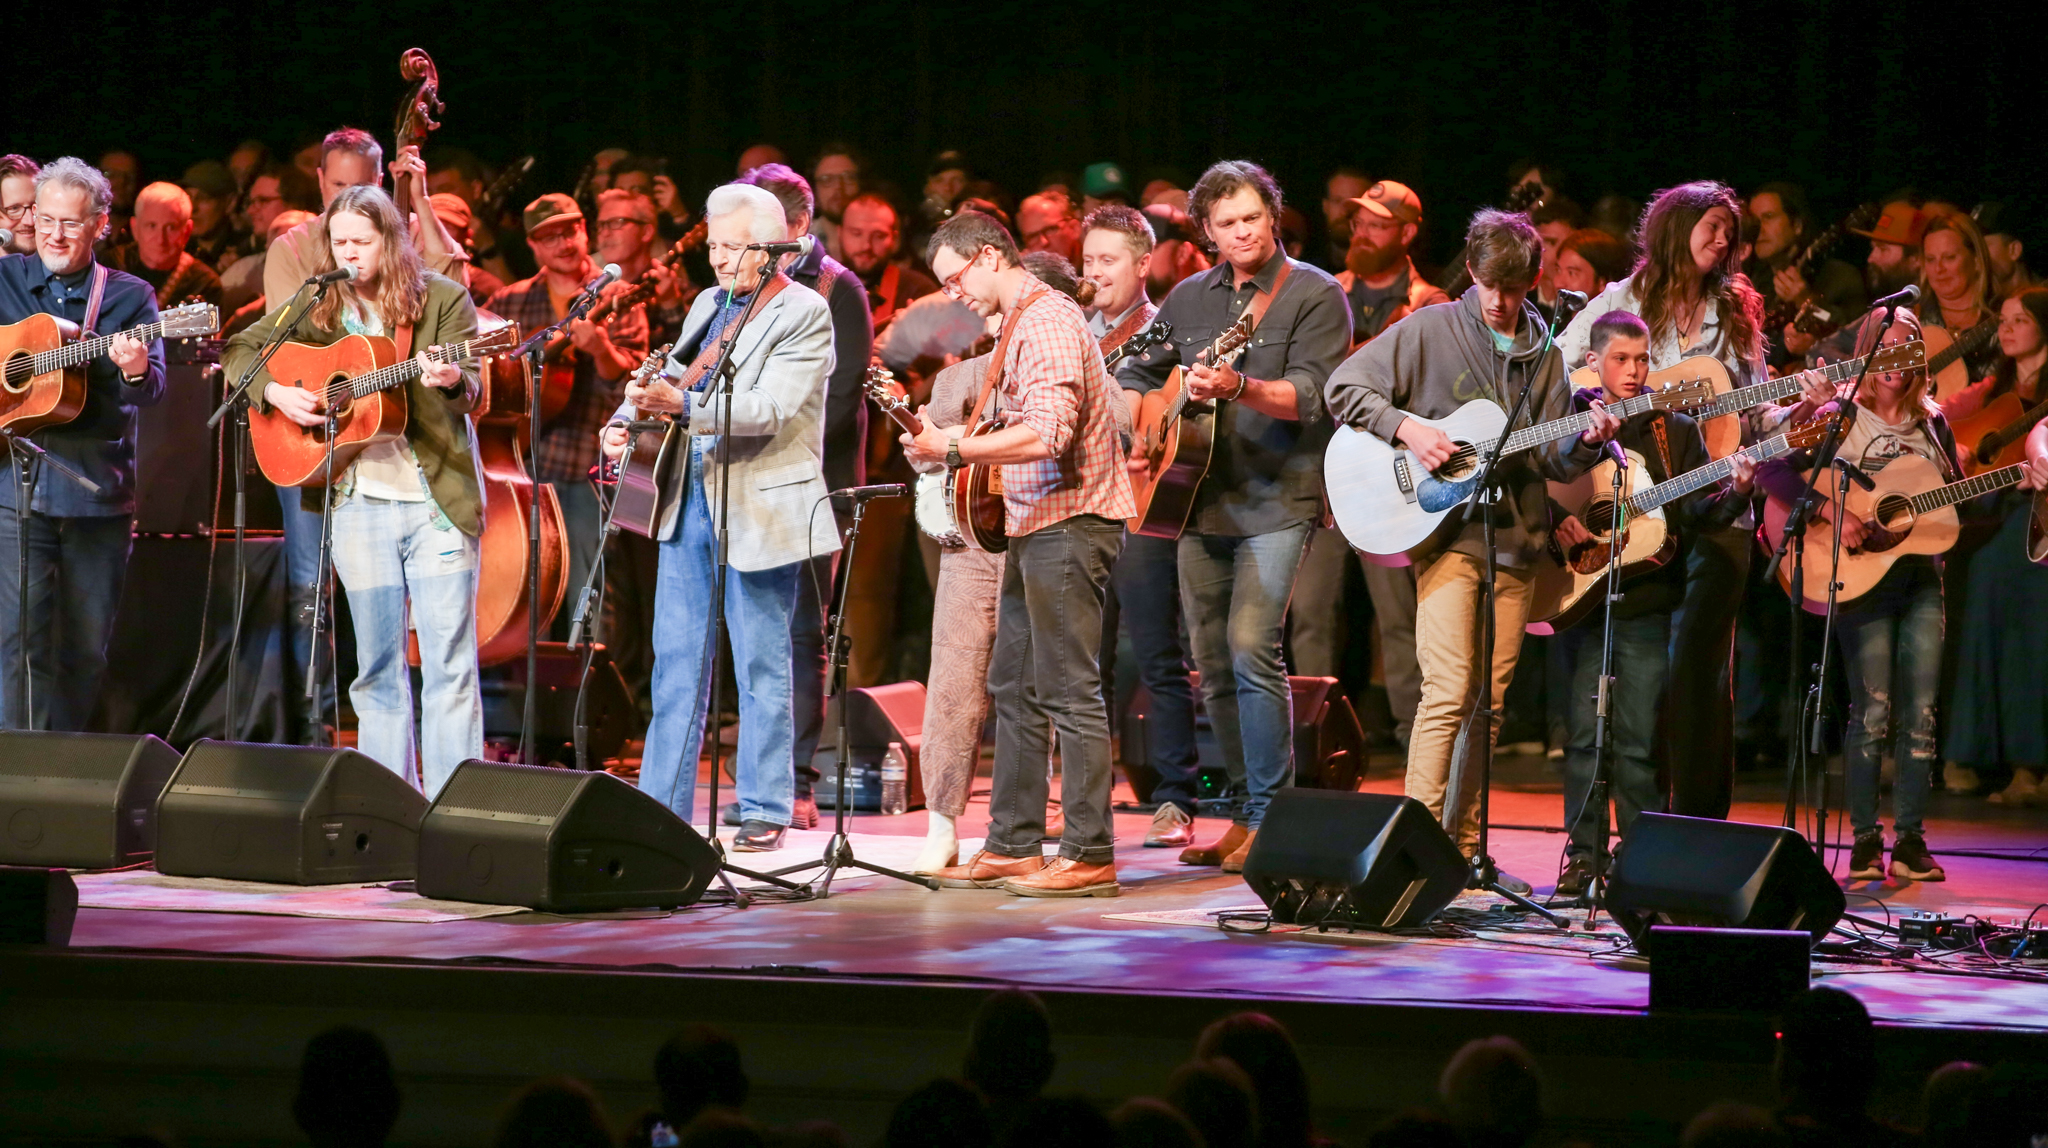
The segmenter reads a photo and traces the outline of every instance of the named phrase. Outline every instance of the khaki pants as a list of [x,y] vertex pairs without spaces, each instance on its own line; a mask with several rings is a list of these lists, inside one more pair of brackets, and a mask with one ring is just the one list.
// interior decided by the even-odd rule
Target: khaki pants
[[986,679],[997,632],[997,613],[1005,556],[971,549],[949,549],[942,552],[935,589],[930,668],[919,765],[927,808],[956,819],[964,812],[978,762],[983,728],[990,703]]
[[[1405,791],[1443,821],[1454,749],[1460,728],[1474,712],[1481,560],[1461,553],[1446,552],[1416,567],[1416,651],[1422,677],[1421,693],[1408,748]],[[1500,728],[1504,698],[1521,647],[1532,585],[1529,573],[1503,568],[1496,575],[1495,641],[1492,672],[1493,729],[1486,736],[1496,737]],[[1469,768],[1454,802],[1453,835],[1468,854],[1476,847],[1479,828],[1479,770]]]

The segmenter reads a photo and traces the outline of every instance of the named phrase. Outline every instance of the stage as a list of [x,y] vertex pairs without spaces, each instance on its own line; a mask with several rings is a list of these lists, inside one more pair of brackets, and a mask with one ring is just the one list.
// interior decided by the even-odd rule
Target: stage
[[[1224,931],[1215,913],[1258,906],[1240,879],[1178,865],[1174,851],[1139,849],[1149,816],[1118,812],[1120,898],[1040,901],[979,889],[933,891],[846,870],[828,899],[572,918],[520,911],[483,917],[395,890],[193,889],[141,874],[87,875],[70,952],[7,952],[5,1057],[18,1068],[6,1102],[39,1129],[74,1104],[106,1133],[134,1114],[154,1114],[185,1143],[289,1139],[290,1127],[206,1098],[227,1085],[287,1093],[294,1046],[322,1024],[352,1019],[386,1034],[408,1087],[407,1142],[476,1141],[496,1104],[524,1078],[559,1071],[592,1079],[620,1118],[651,1101],[646,1069],[657,1043],[683,1019],[711,1019],[742,1036],[766,1120],[837,1119],[858,1144],[878,1133],[892,1098],[957,1065],[969,1015],[988,986],[1019,983],[1043,992],[1054,1011],[1063,1061],[1053,1088],[1107,1099],[1159,1090],[1205,1023],[1240,1007],[1281,1015],[1311,1053],[1319,1118],[1339,1139],[1354,1139],[1386,1112],[1427,1100],[1436,1070],[1463,1040],[1500,1031],[1518,1036],[1544,1061],[1559,1124],[1612,1143],[1619,1132],[1664,1141],[1687,1115],[1717,1098],[1769,1102],[1769,1026],[1752,1020],[1648,1014],[1648,965],[1616,951],[1626,938],[1603,915],[1598,931],[1561,934],[1532,917],[1513,927],[1417,936]],[[1881,959],[1815,961],[1816,981],[1852,991],[1885,1026],[1883,1105],[1909,1120],[1918,1079],[1945,1059],[2038,1056],[2048,1035],[2048,972],[1967,965],[1960,955],[1920,969]],[[1915,908],[2014,921],[2048,899],[2047,837],[2048,813],[1937,794],[1926,831],[1947,883],[1851,885],[1850,912],[1879,921]],[[1554,771],[1535,758],[1507,760],[1492,806],[1496,826],[1558,825],[1562,806]],[[1544,893],[1554,878],[1562,835],[1508,827],[1494,832],[1494,855]],[[925,815],[855,817],[856,849],[867,861],[903,865],[917,852]],[[735,857],[750,868],[792,864],[823,849],[824,832],[794,833],[782,852]],[[1777,821],[1776,785],[1760,777],[1742,786],[1738,820]],[[1614,1088],[1629,1063],[1655,1063],[1642,1088]],[[979,837],[987,821],[984,795],[961,821],[962,835]],[[1378,761],[1365,788],[1397,793],[1398,774]],[[408,1071],[448,1055],[469,1070]],[[1497,899],[1469,894],[1455,908],[1482,909]]]

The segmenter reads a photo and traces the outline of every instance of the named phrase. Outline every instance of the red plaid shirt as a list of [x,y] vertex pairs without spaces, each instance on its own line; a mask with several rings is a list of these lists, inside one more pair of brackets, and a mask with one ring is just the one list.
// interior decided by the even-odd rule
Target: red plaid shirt
[[1082,513],[1122,520],[1137,513],[1112,406],[1124,400],[1105,369],[1099,347],[1079,306],[1064,294],[1049,290],[1019,318],[1009,346],[997,404],[1007,423],[1029,425],[1053,451],[1048,460],[1002,466],[1002,479],[1010,536],[1024,536]]

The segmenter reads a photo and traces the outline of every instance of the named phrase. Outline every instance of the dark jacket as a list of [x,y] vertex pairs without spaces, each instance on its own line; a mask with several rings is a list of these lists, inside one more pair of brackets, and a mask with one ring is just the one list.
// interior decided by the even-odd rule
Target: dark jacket
[[865,483],[869,419],[862,385],[872,357],[874,337],[867,289],[852,271],[826,255],[823,244],[816,244],[810,253],[787,268],[792,279],[820,293],[827,301],[833,328],[834,367],[828,379],[824,428],[824,473],[828,487],[836,490]]
[[[406,384],[408,411],[406,435],[436,503],[456,527],[473,537],[482,534],[483,512],[473,431],[468,413],[475,408],[481,390],[477,361],[460,363],[461,385],[450,392],[438,391],[416,376]],[[466,341],[478,333],[477,312],[464,285],[428,271],[425,307],[411,337],[413,355],[430,346]],[[273,312],[229,340],[223,355],[223,368],[229,381],[236,381],[275,332],[279,312]],[[345,331],[317,329],[309,321],[300,323],[292,340],[323,347],[339,341]],[[250,391],[256,410],[268,412],[261,393],[272,379],[267,369],[259,374]],[[302,501],[310,511],[319,509],[319,488],[307,487]]]
[[[1342,363],[1330,377],[1326,394],[1334,418],[1392,443],[1407,415],[1440,420],[1472,400],[1487,399],[1510,415],[1523,388],[1534,387],[1524,415],[1513,429],[1567,417],[1574,411],[1561,356],[1548,339],[1537,309],[1525,301],[1523,322],[1508,351],[1500,351],[1482,317],[1476,286],[1458,300],[1422,308],[1390,327]],[[1549,516],[1545,477],[1564,482],[1582,473],[1598,459],[1599,451],[1574,436],[1502,459],[1500,472],[1511,494],[1494,514],[1496,547],[1523,566],[1534,561],[1548,540]],[[1453,513],[1467,519],[1450,548],[1475,557],[1485,557],[1481,524],[1469,503]]]

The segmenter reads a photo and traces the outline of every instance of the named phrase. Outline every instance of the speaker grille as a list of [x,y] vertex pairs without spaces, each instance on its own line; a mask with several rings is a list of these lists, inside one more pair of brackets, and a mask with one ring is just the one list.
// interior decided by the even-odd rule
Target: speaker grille
[[232,743],[203,740],[192,746],[177,777],[172,791],[227,796],[237,795],[302,804],[312,796],[331,758],[348,751],[329,748],[290,747],[250,743]]
[[120,781],[138,739],[129,735],[0,733],[0,775],[94,781],[110,784]]
[[478,768],[474,766],[458,770],[445,787],[436,804],[440,811],[453,813],[504,814],[553,822],[567,809],[577,788],[592,775],[576,771],[538,767]]

